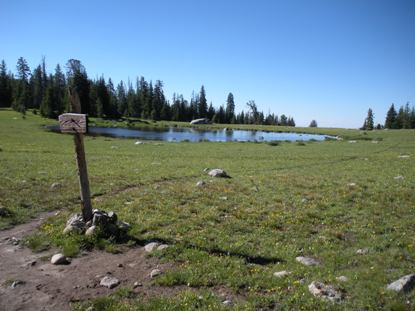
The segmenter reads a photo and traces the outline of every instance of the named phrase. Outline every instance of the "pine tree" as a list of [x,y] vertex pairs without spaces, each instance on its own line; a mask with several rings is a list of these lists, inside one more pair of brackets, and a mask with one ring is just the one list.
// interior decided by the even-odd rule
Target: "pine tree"
[[30,105],[31,99],[31,92],[29,83],[30,73],[30,69],[28,65],[26,60],[22,57],[20,57],[17,62],[17,71],[18,79],[15,97],[15,99],[12,106],[15,110],[20,112],[25,115],[27,107],[31,106]]
[[317,122],[316,120],[312,120],[310,123],[309,127],[318,127]]
[[127,111],[127,102],[126,93],[123,81],[121,80],[117,87],[117,103],[118,101],[117,111],[120,116],[125,116]]
[[207,116],[207,114],[208,106],[207,105],[206,94],[204,86],[202,84],[199,96],[198,109],[198,113],[199,117],[204,118],[208,117]]
[[67,94],[66,89],[66,81],[64,73],[63,73],[59,64],[57,64],[53,78],[54,79],[47,83],[53,83],[54,92],[55,108],[55,117],[59,115],[64,112],[65,108],[67,99],[66,94]]
[[227,123],[231,123],[232,119],[233,121],[235,117],[234,112],[235,108],[234,97],[232,93],[229,93],[227,99],[225,114],[226,114],[226,121]]
[[369,108],[367,116],[362,127],[362,129],[367,130],[373,130],[374,128],[374,119],[373,112],[371,108]]
[[112,81],[111,78],[109,78],[107,86],[107,88],[110,100],[109,101],[109,108],[108,117],[116,118],[120,116],[117,110],[118,103],[115,89]]
[[0,65],[0,107],[10,107],[12,104],[13,99],[12,90],[12,81],[11,77],[7,74],[7,69],[6,64],[4,60],[3,59]]
[[[52,82],[48,84],[48,86],[45,91],[45,96],[44,96],[40,105],[40,111],[41,115],[48,118],[52,118],[56,117],[55,112],[54,114],[55,108],[55,97],[54,86]],[[53,80],[51,76],[51,81]]]
[[91,116],[96,116],[96,107],[89,103],[90,98],[91,84],[88,78],[85,68],[79,60],[73,59],[69,59],[66,65],[67,71],[68,86],[72,91],[76,91],[79,97],[81,105],[81,112],[85,114],[89,114]]
[[42,68],[39,64],[34,70],[30,81],[32,93],[33,95],[33,100],[29,108],[39,108],[43,98],[45,94],[45,87],[43,83],[43,79]]
[[389,110],[388,110],[385,122],[385,128],[390,129],[396,128],[396,123],[397,113],[395,109],[394,104],[392,104]]
[[288,124],[288,120],[286,116],[284,115],[286,114],[282,114],[280,117],[280,123],[278,123],[282,126],[287,126]]

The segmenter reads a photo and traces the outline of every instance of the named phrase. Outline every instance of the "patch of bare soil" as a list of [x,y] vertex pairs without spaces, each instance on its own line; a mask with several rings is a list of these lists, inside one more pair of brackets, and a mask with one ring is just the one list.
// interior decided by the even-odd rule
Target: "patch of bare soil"
[[52,215],[52,213],[42,214],[39,219],[4,231],[0,231],[0,310],[71,310],[70,303],[112,293],[115,289],[110,289],[100,286],[100,280],[106,275],[110,275],[119,279],[120,283],[117,288],[126,286],[133,288],[133,283],[138,282],[139,286],[133,290],[143,297],[155,295],[170,295],[184,288],[182,287],[166,287],[156,286],[151,284],[150,272],[156,268],[165,271],[173,268],[168,264],[161,264],[154,258],[146,256],[144,247],[127,248],[122,254],[112,254],[102,251],[92,251],[72,260],[69,265],[52,265],[49,260],[55,252],[51,250],[40,253],[34,253],[29,249],[20,245],[17,241],[36,229],[44,219]]

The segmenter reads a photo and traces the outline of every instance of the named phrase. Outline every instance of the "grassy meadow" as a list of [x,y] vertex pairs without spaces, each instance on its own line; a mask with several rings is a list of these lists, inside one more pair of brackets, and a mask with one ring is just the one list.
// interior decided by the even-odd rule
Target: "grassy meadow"
[[[415,273],[415,130],[405,130],[361,132],[357,130],[289,128],[294,131],[323,133],[343,136],[344,140],[319,142],[243,143],[185,142],[177,143],[146,141],[141,145],[134,145],[135,140],[86,136],[85,146],[94,208],[116,211],[120,219],[131,223],[130,235],[139,240],[164,240],[172,247],[154,254],[162,261],[173,263],[175,268],[154,279],[155,283],[166,286],[184,285],[190,288],[173,297],[157,297],[144,301],[130,294],[128,289],[119,289],[114,295],[79,304],[75,308],[82,310],[93,304],[99,310],[132,310],[223,309],[248,310],[415,310],[415,291],[403,295],[386,291],[386,285],[406,274]],[[0,218],[0,230],[27,221],[44,211],[61,210],[60,214],[49,219],[27,242],[34,250],[58,246],[68,255],[75,256],[84,248],[97,247],[107,251],[117,251],[119,246],[110,240],[97,240],[77,235],[64,236],[62,231],[69,215],[79,211],[79,192],[72,136],[44,131],[43,125],[57,123],[29,113],[25,119],[12,110],[0,110],[0,205],[8,210],[8,215]],[[314,280],[334,285],[344,293],[345,298],[340,305],[315,298],[309,293],[308,286]],[[230,307],[224,306],[214,290],[222,287],[231,290],[239,299]],[[204,172],[204,168],[222,168],[233,178],[227,179],[211,178]],[[295,261],[296,256],[310,256],[321,260],[322,266],[306,267]],[[285,278],[275,278],[272,273],[283,270],[293,272]],[[337,281],[337,276],[347,276],[348,282]],[[205,187],[195,187],[199,180],[206,181]],[[367,254],[357,255],[355,251],[366,248]],[[267,130],[285,130],[280,128],[260,127]],[[62,187],[50,188],[57,181]]]

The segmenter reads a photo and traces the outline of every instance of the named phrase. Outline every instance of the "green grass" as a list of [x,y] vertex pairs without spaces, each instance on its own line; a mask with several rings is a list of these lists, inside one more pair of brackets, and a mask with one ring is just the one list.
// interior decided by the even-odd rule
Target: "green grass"
[[[318,310],[415,309],[415,293],[397,294],[386,291],[386,284],[414,271],[415,253],[415,130],[407,130],[362,132],[357,130],[329,129],[304,129],[344,137],[343,141],[308,142],[302,143],[188,143],[146,142],[142,145],[135,145],[133,140],[86,136],[85,145],[94,208],[114,211],[132,226],[130,233],[134,238],[166,240],[173,247],[155,254],[162,261],[175,263],[175,268],[156,279],[156,283],[167,286],[187,285],[207,295],[208,303],[199,308],[223,308],[214,293],[214,287],[223,286],[245,298],[233,308],[256,310],[262,308]],[[37,234],[28,238],[28,244],[40,249],[53,245],[59,246],[69,255],[74,255],[80,250],[95,247],[112,251],[119,250],[113,241],[61,234],[69,214],[79,210],[78,199],[79,193],[72,137],[44,131],[41,125],[53,122],[28,113],[26,120],[10,110],[0,110],[0,169],[2,180],[0,184],[0,204],[12,211],[9,216],[0,218],[0,229],[26,221],[43,211],[61,209],[62,213],[49,219]],[[161,305],[168,310],[197,308],[198,297],[184,291],[173,298],[162,297],[143,302],[140,297],[111,296],[78,305],[81,309],[92,304],[104,305],[97,310],[154,309]],[[314,280],[330,283],[345,291],[347,297],[341,305],[335,305],[313,298],[306,287]],[[299,255],[313,256],[323,261],[320,267],[303,267],[294,260]],[[205,167],[225,169],[232,179],[211,179],[203,171]],[[293,273],[285,279],[277,279],[271,275],[279,270],[288,270]],[[368,255],[355,255],[358,248],[369,248]],[[335,278],[341,275],[348,276],[349,282],[339,283]],[[53,182],[63,183],[60,189],[49,189]],[[195,186],[198,180],[207,181],[206,186],[199,188]],[[397,175],[405,176],[403,180],[394,180]],[[405,153],[410,158],[397,158]]]

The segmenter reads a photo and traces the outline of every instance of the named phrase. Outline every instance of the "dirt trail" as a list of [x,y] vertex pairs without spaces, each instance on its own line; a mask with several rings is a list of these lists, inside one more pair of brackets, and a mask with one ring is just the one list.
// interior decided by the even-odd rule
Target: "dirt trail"
[[[179,287],[163,287],[151,285],[150,273],[152,269],[158,268],[164,271],[171,269],[169,265],[160,265],[156,258],[147,257],[143,247],[131,248],[120,254],[113,254],[97,251],[90,252],[83,256],[73,259],[70,265],[58,266],[50,264],[50,258],[56,251],[51,250],[40,253],[34,253],[29,249],[18,244],[14,245],[13,237],[18,240],[33,231],[48,217],[54,213],[44,213],[37,220],[0,232],[0,310],[71,310],[70,303],[110,293],[115,291],[99,286],[100,279],[108,273],[119,279],[121,283],[118,287],[127,286],[131,288],[136,281],[143,285],[133,289],[142,296],[148,296],[160,294],[169,295],[183,289]],[[20,281],[18,285],[12,286],[13,281]]]

